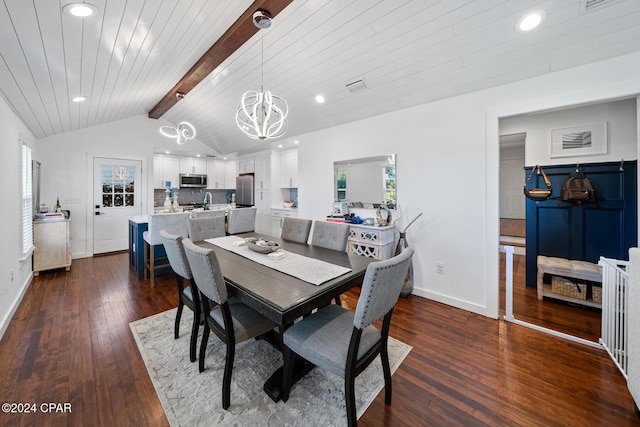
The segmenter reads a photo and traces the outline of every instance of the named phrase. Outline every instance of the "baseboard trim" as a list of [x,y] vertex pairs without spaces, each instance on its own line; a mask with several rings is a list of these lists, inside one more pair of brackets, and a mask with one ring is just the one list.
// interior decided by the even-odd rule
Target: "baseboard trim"
[[25,294],[33,280],[34,276],[32,271],[23,285],[21,292],[17,296],[12,305],[10,310],[2,320],[0,327],[0,340],[1,340],[11,321],[16,311],[23,299]]
[[446,296],[441,294],[426,290],[414,288],[411,294],[436,301],[453,307],[458,308],[488,317],[497,319],[499,317],[495,317],[489,314],[486,306],[482,306],[474,303]]

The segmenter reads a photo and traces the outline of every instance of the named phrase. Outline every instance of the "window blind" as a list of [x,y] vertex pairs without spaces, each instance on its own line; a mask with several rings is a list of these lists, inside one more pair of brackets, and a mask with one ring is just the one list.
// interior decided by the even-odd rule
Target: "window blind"
[[22,190],[21,194],[22,202],[22,258],[26,257],[30,254],[34,247],[33,240],[33,202],[32,169],[32,153],[30,148],[26,144],[22,144]]

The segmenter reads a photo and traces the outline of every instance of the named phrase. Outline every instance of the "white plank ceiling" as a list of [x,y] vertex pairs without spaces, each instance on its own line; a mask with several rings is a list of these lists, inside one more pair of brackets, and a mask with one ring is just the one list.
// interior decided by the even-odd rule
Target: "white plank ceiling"
[[[295,0],[274,18],[272,28],[257,33],[163,116],[157,126],[189,120],[197,129],[197,138],[218,155],[242,154],[267,148],[270,144],[249,139],[235,126],[235,114],[242,92],[260,88],[262,37],[264,44],[264,87],[289,102],[288,137],[419,104],[480,90],[640,50],[640,0],[606,0],[585,11],[585,0]],[[62,14],[62,8],[70,0],[4,0],[0,10],[0,94],[38,138],[148,113],[252,2],[247,0],[90,0],[98,9],[97,16],[81,19]],[[541,28],[528,34],[517,33],[513,26],[524,11],[542,8],[547,16]],[[344,85],[363,77],[370,88],[351,94]],[[69,101],[79,94],[88,97],[82,104]],[[327,101],[321,105],[314,101],[315,94],[323,94]]]

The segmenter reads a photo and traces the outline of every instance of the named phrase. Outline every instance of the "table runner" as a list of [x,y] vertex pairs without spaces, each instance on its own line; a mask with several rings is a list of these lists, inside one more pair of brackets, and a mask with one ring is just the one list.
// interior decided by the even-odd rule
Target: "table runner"
[[233,242],[240,241],[244,241],[244,239],[237,236],[227,236],[204,240],[207,242],[234,253],[240,255],[253,261],[317,286],[351,271],[351,269],[333,264],[327,262],[286,251],[282,249],[278,250],[284,252],[285,256],[276,260],[270,258],[266,255],[253,251],[246,246],[236,246]]

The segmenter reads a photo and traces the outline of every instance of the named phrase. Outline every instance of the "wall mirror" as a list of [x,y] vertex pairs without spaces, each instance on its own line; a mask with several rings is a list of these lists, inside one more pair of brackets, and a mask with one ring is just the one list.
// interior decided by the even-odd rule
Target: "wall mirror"
[[397,205],[396,182],[396,158],[395,154],[380,156],[346,160],[334,162],[334,196],[337,201],[348,201],[354,208],[377,208],[384,200],[392,210]]

